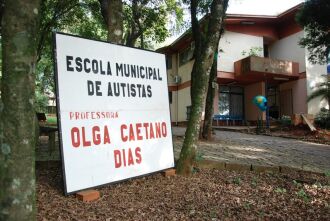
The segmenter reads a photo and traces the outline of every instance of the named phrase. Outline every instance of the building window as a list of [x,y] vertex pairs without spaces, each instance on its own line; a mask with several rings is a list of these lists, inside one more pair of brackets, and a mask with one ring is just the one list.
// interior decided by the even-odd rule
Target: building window
[[226,86],[220,86],[219,93],[219,114],[230,118],[241,119],[243,119],[244,112],[243,107],[244,96],[244,92],[242,87],[232,86],[234,87]]
[[186,106],[186,120],[189,120],[191,112],[191,106]]
[[271,118],[278,119],[279,117],[279,91],[277,86],[268,86],[267,93],[267,100],[268,100],[267,104],[269,108],[269,115]]
[[268,45],[264,44],[263,48],[264,52],[264,57],[269,57],[269,49]]
[[172,93],[173,95],[172,91],[169,91],[169,103],[172,104]]
[[179,54],[179,65],[181,66],[185,64],[191,60],[193,59],[194,49],[195,45],[194,47],[194,42],[190,44],[189,47],[188,47],[181,52]]
[[167,70],[170,69],[172,69],[172,56],[170,55],[166,55],[166,66]]

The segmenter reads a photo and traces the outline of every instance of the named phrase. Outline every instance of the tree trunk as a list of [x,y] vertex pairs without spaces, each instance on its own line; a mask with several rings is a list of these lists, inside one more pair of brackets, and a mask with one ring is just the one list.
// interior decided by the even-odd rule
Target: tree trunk
[[[206,100],[205,109],[205,113],[203,127],[202,134],[202,138],[207,140],[211,140],[212,138],[212,124],[213,120],[214,104],[213,106],[216,89],[212,85],[216,82],[217,74],[217,53],[215,53],[214,59],[210,73],[210,76],[208,86],[208,90]],[[216,51],[217,52],[218,48]]]
[[7,0],[5,3],[2,25],[2,53],[3,63],[1,87],[0,114],[0,144],[1,148],[0,155],[0,220],[35,220],[35,152],[36,136],[34,128],[36,127],[34,104],[35,96],[34,92],[35,80],[36,40],[39,12],[39,0],[29,0],[11,1]]
[[191,14],[193,38],[195,42],[195,53],[194,51],[195,60],[191,76],[192,81],[191,90],[191,99],[192,103],[190,117],[185,135],[185,137],[181,151],[179,160],[177,164],[177,173],[185,175],[190,175],[193,171],[193,167],[197,150],[197,143],[200,127],[201,118],[208,86],[209,77],[215,51],[219,42],[220,34],[224,16],[227,6],[228,0],[213,0],[211,4],[211,12],[209,15],[208,24],[206,33],[201,33],[197,17],[198,0],[191,0]]
[[122,44],[123,40],[123,5],[122,0],[99,0],[99,1],[101,5],[101,12],[104,20],[107,26],[108,34],[108,41],[112,43],[121,44]]

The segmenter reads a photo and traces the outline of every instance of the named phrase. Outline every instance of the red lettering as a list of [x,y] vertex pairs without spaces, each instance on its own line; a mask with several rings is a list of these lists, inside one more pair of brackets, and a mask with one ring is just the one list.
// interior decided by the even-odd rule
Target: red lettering
[[123,160],[125,168],[126,166],[126,162],[125,149],[123,149],[122,152]]
[[83,145],[84,147],[91,146],[91,141],[86,140],[85,131],[85,127],[82,127],[82,135]]
[[114,156],[115,168],[117,168],[121,167],[122,164],[121,159],[121,152],[118,150],[114,150]]
[[80,146],[80,136],[79,129],[77,127],[73,127],[71,130],[71,136],[72,146],[76,148]]
[[160,138],[161,136],[161,132],[160,123],[155,123],[156,125],[156,138]]
[[141,150],[138,146],[135,150],[135,154],[136,158],[135,162],[138,164],[140,164],[142,161],[141,152],[140,154]]
[[142,125],[141,123],[137,123],[136,126],[136,127],[137,140],[142,140],[143,138],[140,133],[141,133],[141,129],[140,129]]
[[70,119],[71,121],[74,116],[74,113],[72,112],[69,113],[70,117]]
[[[115,168],[125,167],[127,166],[131,166],[135,164],[140,164],[142,161],[141,150],[138,146],[136,149],[135,147],[135,153],[134,151],[133,153],[131,148],[128,148],[126,151],[125,149],[119,150],[114,150],[114,158]],[[127,158],[127,162],[126,160]]]
[[111,143],[110,138],[109,132],[108,131],[108,127],[106,126],[104,126],[104,144],[110,144]]
[[127,136],[124,136],[124,129],[127,129],[127,127],[124,123],[122,126],[121,124],[121,138],[123,142],[125,142],[129,139],[128,138]]
[[162,136],[165,137],[167,136],[167,129],[165,121],[164,123],[163,121],[161,125],[162,127]]
[[134,140],[133,141],[135,140],[133,127],[132,124],[130,124],[129,135],[130,136],[129,139],[130,141]]
[[154,139],[155,138],[153,128],[153,126],[150,122],[150,139]]
[[128,152],[128,166],[133,165],[134,165],[133,157],[131,149],[129,147]]
[[148,131],[149,123],[144,123],[143,125],[145,128],[146,139],[148,139]]
[[101,137],[99,131],[100,133],[100,128],[97,126],[95,126],[92,128],[93,142],[95,145],[99,145],[101,142]]

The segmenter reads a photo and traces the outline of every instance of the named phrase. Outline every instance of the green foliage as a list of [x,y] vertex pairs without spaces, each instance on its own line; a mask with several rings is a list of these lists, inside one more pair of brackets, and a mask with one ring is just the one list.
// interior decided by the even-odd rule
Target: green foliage
[[326,178],[327,177],[330,177],[330,170],[327,170],[325,173]]
[[57,122],[57,117],[47,115],[46,120],[47,124],[56,124]]
[[48,97],[45,95],[41,93],[37,90],[35,92],[35,108],[36,112],[46,112],[48,103]]
[[288,191],[284,188],[279,188],[279,187],[275,189],[274,192],[282,194],[286,193]]
[[295,180],[293,180],[293,182],[294,186],[299,187],[301,187],[303,185]]
[[[124,32],[125,44],[129,46],[138,46],[142,48],[152,48],[154,43],[159,43],[164,41],[170,35],[171,31],[170,29],[178,29],[182,25],[183,17],[183,9],[180,1],[168,0],[164,0],[160,1],[156,0],[151,1],[141,0],[134,0],[132,1],[124,1],[123,14],[124,12]],[[167,25],[169,19],[171,22],[171,26]]]
[[44,109],[45,97],[55,93],[54,88],[55,88],[52,55],[52,46],[53,42],[52,37],[52,31],[61,31],[82,36],[83,37],[104,40],[106,39],[107,33],[103,23],[99,8],[99,4],[97,0],[69,0],[65,1],[59,0],[45,0],[41,2],[40,18],[40,27],[38,33],[37,46],[38,44],[37,52],[38,62],[36,72],[36,101],[38,108]]
[[313,63],[318,63],[322,64],[326,63],[326,59],[330,51],[330,31],[329,33],[330,25],[330,0],[306,0],[302,8],[297,15],[296,19],[299,24],[304,27],[305,32],[305,36],[300,40],[299,44],[308,49],[309,53],[308,59]]
[[253,177],[252,180],[251,184],[255,189],[257,187],[258,179],[255,177]]
[[247,51],[243,50],[241,54],[243,55],[241,56],[261,56],[262,51],[263,53],[263,48],[261,47],[252,47],[248,50],[250,51]]
[[310,200],[310,196],[303,190],[305,189],[301,189],[296,193],[298,197],[302,198],[305,202],[308,202]]
[[323,101],[323,99],[327,101],[329,105],[330,101],[330,76],[327,75],[323,75],[324,79],[324,81],[315,86],[318,88],[312,92],[308,97],[307,101],[313,100],[314,99],[318,97],[320,97]]
[[290,126],[292,122],[291,123],[291,118],[290,116],[282,115],[280,119],[279,118],[279,122],[282,127],[286,127]]
[[238,185],[242,184],[240,183],[242,182],[240,177],[233,177],[235,178],[231,181],[235,184]]
[[318,127],[326,129],[330,129],[330,111],[324,108],[321,108],[320,112],[317,114],[314,120],[315,123]]
[[200,161],[204,160],[204,153],[199,151],[196,153],[195,160],[196,162],[200,162]]

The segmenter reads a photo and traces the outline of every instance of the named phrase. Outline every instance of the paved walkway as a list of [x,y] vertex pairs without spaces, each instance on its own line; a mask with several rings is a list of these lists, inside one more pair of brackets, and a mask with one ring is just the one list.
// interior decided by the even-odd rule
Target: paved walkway
[[[325,145],[306,142],[293,139],[267,136],[246,134],[238,132],[224,131],[215,131],[215,141],[211,142],[199,142],[199,152],[204,158],[226,162],[248,164],[270,166],[285,166],[312,171],[321,172],[330,171],[330,145]],[[180,136],[174,140],[175,152],[176,156],[178,156],[182,145],[185,128],[173,127],[173,136]]]
[[[199,154],[204,158],[224,162],[247,164],[270,166],[288,166],[294,168],[307,170],[311,171],[322,172],[330,171],[330,145],[325,145],[306,142],[293,139],[274,137],[259,135],[244,134],[244,133],[228,131],[215,131],[216,133],[214,142],[199,142],[198,147]],[[49,153],[47,146],[48,141],[46,137],[40,137],[39,143],[39,147],[37,150],[37,160],[45,161],[46,160],[60,160],[59,147],[54,152]],[[179,127],[173,127],[174,143],[175,156],[178,158],[182,145],[185,128]]]

